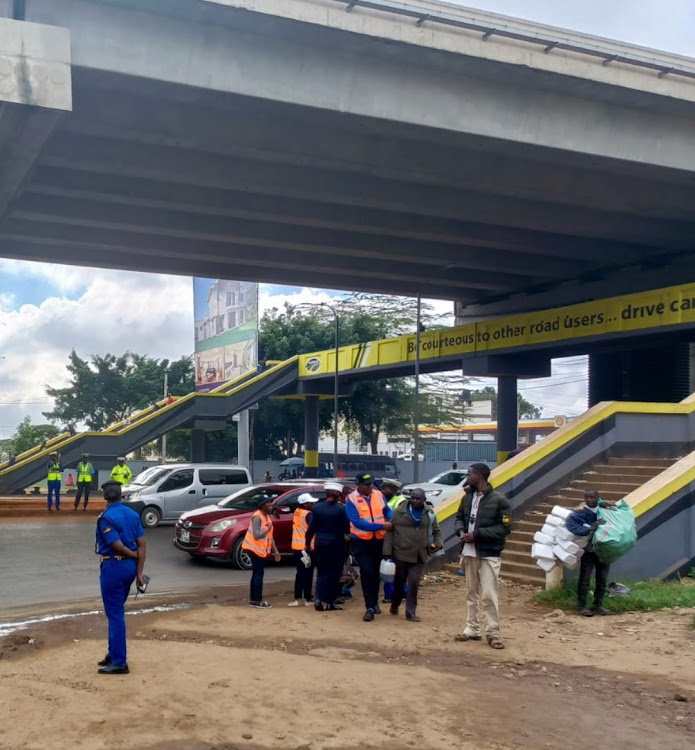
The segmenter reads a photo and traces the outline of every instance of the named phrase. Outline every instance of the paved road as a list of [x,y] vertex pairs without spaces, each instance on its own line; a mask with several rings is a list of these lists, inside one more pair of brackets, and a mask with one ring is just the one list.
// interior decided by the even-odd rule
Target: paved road
[[[3,610],[13,607],[30,607],[56,602],[65,603],[76,600],[99,596],[99,563],[94,551],[94,519],[60,520],[0,522],[0,618]],[[175,549],[172,544],[173,526],[164,526],[146,531],[148,550],[146,571],[151,577],[150,592],[192,592],[211,587],[237,583],[248,583],[250,573],[212,562],[195,562],[186,554]],[[293,578],[294,566],[283,564],[270,566],[266,572],[266,580],[281,580]]]

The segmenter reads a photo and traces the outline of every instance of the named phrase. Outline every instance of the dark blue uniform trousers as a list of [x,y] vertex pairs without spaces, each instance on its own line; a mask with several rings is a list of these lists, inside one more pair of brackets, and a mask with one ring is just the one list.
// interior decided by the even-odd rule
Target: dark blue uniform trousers
[[346,555],[344,543],[332,545],[317,544],[312,553],[312,558],[316,564],[317,574],[315,599],[332,605],[338,596],[340,589],[340,580]]
[[50,509],[52,506],[53,498],[55,498],[55,505],[58,510],[60,507],[60,502],[61,480],[50,480],[46,482],[48,487],[47,502],[47,507]]
[[108,653],[114,665],[121,666],[127,664],[126,641],[125,604],[132,584],[135,579],[137,570],[137,561],[133,559],[120,560],[110,559],[101,562],[100,582],[103,605],[108,622]]

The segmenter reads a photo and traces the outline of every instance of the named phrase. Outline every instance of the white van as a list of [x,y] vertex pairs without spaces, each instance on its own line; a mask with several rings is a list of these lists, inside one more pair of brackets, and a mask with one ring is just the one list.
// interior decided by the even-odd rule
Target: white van
[[213,503],[252,483],[251,477],[247,468],[229,464],[169,464],[151,467],[140,473],[122,488],[123,503],[139,513],[143,526],[147,528],[154,528],[162,521],[176,521],[182,512]]

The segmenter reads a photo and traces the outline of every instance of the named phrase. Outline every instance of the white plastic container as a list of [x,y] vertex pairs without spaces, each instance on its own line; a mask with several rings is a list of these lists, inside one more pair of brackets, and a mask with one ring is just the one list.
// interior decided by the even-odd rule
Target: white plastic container
[[554,526],[559,527],[565,527],[565,520],[556,516],[551,513],[547,516],[545,520],[545,524]]
[[536,559],[544,559],[553,560],[555,556],[554,553],[554,548],[549,545],[534,543],[532,546],[531,556]]
[[393,583],[395,576],[395,562],[392,560],[382,560],[380,566],[380,577],[383,582],[388,583]]
[[539,544],[548,545],[552,546],[555,541],[554,535],[550,535],[546,534],[541,531],[537,531],[534,535],[533,540]]
[[560,539],[555,543],[567,552],[577,557],[577,552],[581,549],[576,543],[572,541]]
[[553,526],[546,523],[541,529],[540,532],[547,536],[552,538],[554,540],[556,536],[557,531],[559,527]]
[[576,556],[568,552],[558,545],[555,545],[552,549],[552,551],[557,558],[562,562],[565,567],[572,568],[577,566],[578,560]]
[[556,533],[556,538],[560,540],[571,541],[575,541],[575,535],[571,532],[564,526],[559,527]]
[[547,573],[551,572],[556,566],[556,562],[553,560],[542,559],[538,559],[536,562],[538,566],[542,569]]
[[561,506],[557,505],[552,508],[551,515],[561,518],[564,522],[570,516],[573,511],[571,509]]
[[581,558],[583,555],[585,551],[582,547],[578,547],[577,551],[575,554],[575,558],[576,556],[577,560],[581,560]]

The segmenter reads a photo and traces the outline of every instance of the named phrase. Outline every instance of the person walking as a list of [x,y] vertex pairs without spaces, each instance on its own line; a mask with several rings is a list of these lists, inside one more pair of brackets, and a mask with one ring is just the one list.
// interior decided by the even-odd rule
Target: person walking
[[92,478],[96,473],[94,467],[90,461],[88,453],[83,453],[80,461],[77,466],[77,491],[74,504],[74,512],[78,511],[79,503],[84,495],[83,507],[83,511],[86,511],[90,495]]
[[[605,616],[613,613],[602,606],[607,586],[610,566],[600,560],[592,548],[592,540],[595,530],[606,521],[599,520],[597,516],[599,507],[614,508],[614,504],[601,500],[598,491],[594,489],[586,489],[584,495],[584,502],[582,507],[571,514],[566,521],[566,527],[573,535],[591,538],[581,558],[578,585],[578,610],[580,615],[588,617],[596,615]],[[588,595],[592,574],[595,568],[595,587],[592,609],[587,606]]]
[[[294,588],[294,600],[287,605],[294,607],[299,606],[303,597],[305,606],[309,606],[313,603],[312,592],[314,569],[314,563],[311,556],[313,545],[307,546],[306,537],[311,516],[311,511],[314,504],[318,502],[317,498],[308,493],[302,493],[298,499],[298,504],[293,517],[293,529],[291,545],[295,562],[296,570]],[[310,561],[308,565],[304,564],[306,560]]]
[[459,641],[481,641],[480,612],[481,607],[485,622],[484,634],[488,645],[496,649],[504,649],[504,643],[500,640],[498,596],[500,557],[507,536],[511,531],[511,511],[509,502],[503,494],[495,491],[489,481],[490,469],[485,463],[475,463],[468,468],[468,483],[455,518],[455,531],[463,543],[463,555],[465,574],[468,588],[467,601],[467,618],[465,630],[454,638]]
[[367,622],[373,621],[375,614],[381,614],[378,602],[380,567],[383,549],[383,540],[386,532],[393,528],[391,521],[392,513],[381,492],[374,488],[374,478],[368,473],[363,473],[356,478],[357,489],[347,497],[345,507],[350,523],[350,534],[353,554],[360,570],[360,576],[366,611],[363,620]]
[[[410,499],[395,509],[392,520],[393,529],[387,533],[384,540],[383,555],[384,559],[393,558],[396,568],[390,611],[391,615],[398,615],[400,605],[405,597],[405,612],[406,619],[413,622],[421,622],[416,612],[418,601],[418,591],[425,563],[429,560],[431,554],[444,546],[442,534],[434,513],[430,514],[425,507],[426,495],[422,489],[417,488],[411,491]],[[407,582],[407,595],[404,593]]]
[[317,576],[314,606],[317,611],[333,611],[343,609],[336,602],[340,592],[340,580],[347,555],[346,538],[350,531],[350,525],[345,507],[340,501],[343,493],[343,485],[338,482],[325,482],[326,500],[320,501],[313,506],[307,531],[305,548],[308,552],[313,544],[312,556],[317,570]]
[[268,483],[272,482],[272,476],[270,472],[266,471],[264,475],[263,481],[264,483]]
[[110,474],[110,479],[117,482],[122,485],[127,484],[132,478],[132,471],[125,462],[125,457],[118,457],[116,466],[114,466]]
[[146,552],[146,542],[139,515],[121,503],[121,484],[115,481],[108,481],[101,487],[108,507],[97,519],[95,552],[101,556],[100,575],[100,585],[104,611],[108,621],[108,650],[106,656],[99,663],[98,674],[129,674],[127,659],[125,605],[132,584],[135,580],[138,587],[142,586]]
[[53,502],[55,502],[56,511],[60,511],[60,498],[62,479],[62,473],[65,469],[60,461],[60,455],[56,452],[51,452],[47,464],[47,510],[52,511]]
[[275,561],[279,562],[281,558],[274,541],[273,522],[270,515],[271,507],[271,499],[263,495],[258,499],[257,508],[252,517],[250,524],[242,543],[242,548],[248,552],[252,562],[252,574],[250,584],[250,595],[249,606],[256,608],[267,609],[273,606],[263,599],[263,583],[265,564],[272,553]]

